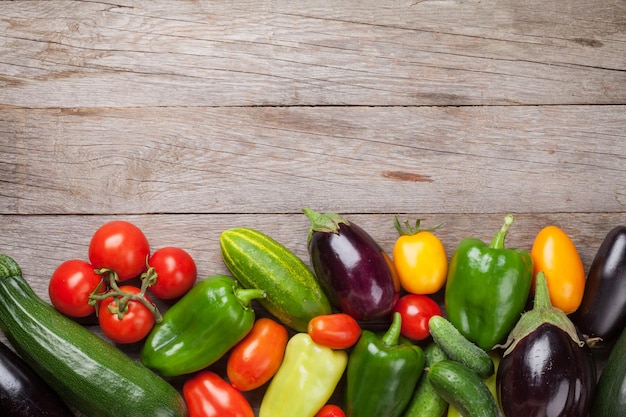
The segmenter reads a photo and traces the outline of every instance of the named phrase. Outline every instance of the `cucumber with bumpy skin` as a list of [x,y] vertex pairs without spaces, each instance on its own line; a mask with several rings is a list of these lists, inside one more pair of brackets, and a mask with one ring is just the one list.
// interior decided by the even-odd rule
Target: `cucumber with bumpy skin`
[[331,305],[314,274],[301,259],[279,242],[257,230],[246,228],[234,228],[223,231],[220,236],[220,246],[223,261],[231,273],[241,284],[244,288],[257,288],[266,291],[266,298],[258,302],[284,324],[299,332],[306,332],[309,322],[313,317],[331,313]]
[[428,379],[437,393],[451,405],[455,407],[464,417],[499,417],[499,412],[498,407],[495,399],[484,381],[473,371],[461,363],[450,359],[446,359],[433,364],[430,368],[428,374]]
[[426,368],[418,383],[417,387],[409,404],[404,412],[403,417],[441,417],[449,403],[437,393],[428,379],[428,373],[431,366],[440,361],[447,359],[447,355],[443,351],[436,343],[430,343],[424,350],[426,362],[425,363]]
[[481,348],[469,340],[450,322],[442,316],[432,316],[429,320],[429,330],[433,339],[447,355],[451,359],[462,363],[477,374],[482,378],[486,378],[494,374],[495,367],[491,357]]
[[133,360],[121,351],[74,321],[64,316],[36,295],[25,280],[17,263],[9,257],[0,253],[0,327],[14,348],[33,370],[55,390],[64,401],[88,417],[135,417],[139,416],[162,417],[188,417],[188,410],[183,398],[170,384],[142,365]]

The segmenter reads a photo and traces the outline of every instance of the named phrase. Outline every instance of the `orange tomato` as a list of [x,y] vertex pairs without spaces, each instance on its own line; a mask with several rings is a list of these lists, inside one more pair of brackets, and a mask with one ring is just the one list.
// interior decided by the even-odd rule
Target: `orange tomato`
[[284,326],[269,318],[258,318],[250,332],[232,350],[227,362],[227,375],[231,384],[240,391],[248,391],[259,387],[271,379],[281,365],[288,340],[288,331]]
[[553,306],[560,309],[567,314],[573,313],[581,304],[585,286],[585,275],[583,263],[573,241],[563,230],[556,226],[552,225],[543,228],[536,236],[530,253],[534,263],[534,277],[540,271],[544,271],[550,294],[550,299]]

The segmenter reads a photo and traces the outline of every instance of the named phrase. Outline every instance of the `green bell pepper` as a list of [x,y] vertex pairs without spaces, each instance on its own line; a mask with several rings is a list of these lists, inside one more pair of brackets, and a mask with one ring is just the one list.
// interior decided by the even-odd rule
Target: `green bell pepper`
[[262,399],[258,417],[313,417],[323,407],[333,394],[345,370],[348,360],[348,356],[345,350],[335,350],[315,343],[307,333],[298,333],[291,337],[287,345],[282,363],[277,372],[272,379]]
[[251,330],[255,319],[255,313],[251,306],[251,300],[265,297],[265,291],[258,289],[242,289],[234,278],[223,275],[214,275],[199,282],[163,315],[163,320],[155,326],[148,336],[140,353],[140,358],[143,364],[164,376],[169,377],[192,373],[211,365],[223,356]]
[[363,330],[362,334],[352,351],[349,358],[347,369],[345,399],[346,417],[399,417],[411,399],[418,381],[424,369],[425,359],[423,350],[418,346],[411,343],[398,343],[400,337],[401,319],[400,313],[396,312],[393,317],[393,321],[386,333],[381,337],[368,330]]
[[486,351],[490,350],[496,345],[503,342],[518,320],[527,302],[533,275],[533,263],[530,253],[524,250],[504,247],[504,243],[509,228],[513,222],[513,215],[505,215],[503,226],[497,233],[488,247],[481,239],[467,238],[460,242],[451,259],[446,283],[444,301],[448,319],[464,336]]

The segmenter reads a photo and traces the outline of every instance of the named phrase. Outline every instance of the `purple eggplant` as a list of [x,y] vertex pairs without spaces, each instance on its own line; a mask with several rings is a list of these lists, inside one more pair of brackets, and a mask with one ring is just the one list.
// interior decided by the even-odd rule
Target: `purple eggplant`
[[312,223],[307,240],[311,264],[322,288],[333,305],[339,310],[359,320],[364,321],[389,317],[398,298],[400,287],[393,262],[370,235],[357,225],[347,221],[337,214],[333,213],[320,214],[308,208],[302,210]]
[[497,390],[502,410],[507,417],[586,417],[590,408],[596,380],[596,369],[589,347],[580,339],[573,323],[562,311],[552,307],[544,274],[541,272],[537,274],[534,305],[533,309],[522,316],[509,336],[504,353],[499,365],[496,377]]
[[601,244],[590,267],[585,284],[585,290],[581,304],[577,311],[572,316],[572,320],[589,344],[602,346],[613,343],[626,325],[626,226],[616,226],[608,233]]

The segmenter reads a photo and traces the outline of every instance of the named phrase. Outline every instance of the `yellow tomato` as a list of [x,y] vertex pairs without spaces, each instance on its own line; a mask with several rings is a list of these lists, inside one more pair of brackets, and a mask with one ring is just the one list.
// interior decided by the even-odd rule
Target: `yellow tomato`
[[573,313],[581,304],[585,286],[585,277],[584,266],[574,243],[563,230],[556,226],[550,225],[542,229],[535,238],[531,251],[531,255],[534,265],[534,276],[540,271],[544,272],[550,294],[550,299],[553,306],[560,309],[567,314]]
[[407,230],[402,229],[396,217],[396,227],[400,234],[394,245],[392,255],[401,286],[405,291],[415,294],[433,294],[443,287],[447,275],[448,263],[444,245],[438,237],[429,230],[419,230],[419,219],[414,229],[407,225]]

